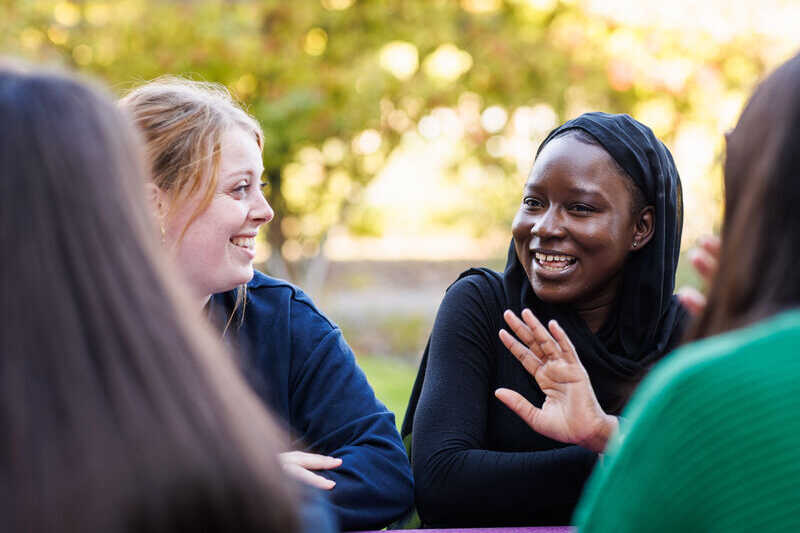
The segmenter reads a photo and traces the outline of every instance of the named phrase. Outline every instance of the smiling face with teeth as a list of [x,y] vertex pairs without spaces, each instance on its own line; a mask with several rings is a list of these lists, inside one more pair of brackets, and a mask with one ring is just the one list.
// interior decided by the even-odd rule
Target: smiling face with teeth
[[[234,125],[224,132],[220,140],[220,153],[216,184],[211,200],[203,211],[196,215],[197,207],[202,205],[207,187],[200,186],[189,200],[178,204],[178,208],[166,219],[164,239],[166,247],[171,250],[181,271],[197,295],[205,297],[217,292],[227,291],[250,280],[253,275],[253,260],[255,256],[255,238],[260,226],[272,219],[274,213],[264,197],[260,187],[263,168],[260,148],[253,133]],[[197,177],[209,184],[213,181],[206,177]]]
[[623,175],[609,155],[602,147],[577,139],[568,134],[550,141],[538,155],[524,189],[522,203],[512,225],[516,253],[537,296],[547,302],[573,304],[580,310],[610,307],[617,294],[624,264],[629,254],[642,248],[653,235],[653,211],[651,206],[636,212],[628,176]]

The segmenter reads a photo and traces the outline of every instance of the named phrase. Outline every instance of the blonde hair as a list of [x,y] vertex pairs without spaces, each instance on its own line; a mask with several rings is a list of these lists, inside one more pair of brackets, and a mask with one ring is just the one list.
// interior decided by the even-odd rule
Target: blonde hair
[[[120,100],[120,106],[131,118],[143,136],[153,183],[170,198],[167,218],[197,194],[202,194],[202,199],[182,230],[179,240],[194,221],[210,205],[217,183],[222,135],[233,126],[240,127],[254,136],[259,147],[263,151],[263,132],[257,121],[235,101],[228,90],[221,84],[195,81],[166,75],[134,89]],[[235,310],[245,302],[245,285],[239,288]]]
[[[221,136],[231,127],[238,126],[253,134],[260,149],[263,149],[263,133],[257,121],[238,105],[225,87],[220,84],[194,81],[171,76],[159,78],[134,89],[120,101],[121,108],[130,115],[144,137],[153,183],[171,197],[170,212],[176,211],[181,205],[196,194],[202,192],[203,198],[185,226],[188,227],[210,203],[217,183]],[[205,191],[200,190],[207,175]]]

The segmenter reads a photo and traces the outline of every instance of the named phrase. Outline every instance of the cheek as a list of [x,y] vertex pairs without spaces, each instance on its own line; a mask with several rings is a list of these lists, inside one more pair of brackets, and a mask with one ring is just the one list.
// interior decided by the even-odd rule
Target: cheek
[[193,223],[183,237],[178,243],[178,256],[185,261],[195,261],[200,264],[204,264],[213,263],[223,252],[225,243],[219,234],[217,228],[203,224]]
[[512,235],[515,240],[523,240],[530,236],[531,222],[529,217],[520,209],[517,212],[511,224]]
[[580,241],[583,247],[588,250],[599,250],[610,251],[620,249],[627,249],[628,236],[624,227],[616,221],[606,219],[604,220],[595,220],[589,221],[574,232],[576,239]]

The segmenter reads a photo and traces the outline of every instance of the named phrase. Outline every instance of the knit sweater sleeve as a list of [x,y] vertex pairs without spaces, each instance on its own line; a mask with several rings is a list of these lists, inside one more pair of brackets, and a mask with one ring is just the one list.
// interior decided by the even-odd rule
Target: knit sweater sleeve
[[471,276],[459,280],[448,290],[438,312],[431,337],[428,365],[414,421],[412,449],[412,466],[415,478],[417,508],[425,524],[449,527],[467,526],[547,523],[548,517],[560,516],[552,510],[567,507],[568,511],[560,515],[568,518],[595,461],[596,454],[577,446],[537,451],[507,452],[490,450],[487,432],[487,417],[491,401],[495,403],[492,365],[496,323],[488,314],[502,311],[482,287],[478,277]]

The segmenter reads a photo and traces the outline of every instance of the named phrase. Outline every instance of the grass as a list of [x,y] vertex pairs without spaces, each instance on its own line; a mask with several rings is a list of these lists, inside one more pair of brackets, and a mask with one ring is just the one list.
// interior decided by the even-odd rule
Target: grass
[[417,365],[405,361],[377,355],[362,356],[357,359],[360,367],[365,373],[377,396],[395,415],[397,428],[401,425],[410,394],[417,371]]

